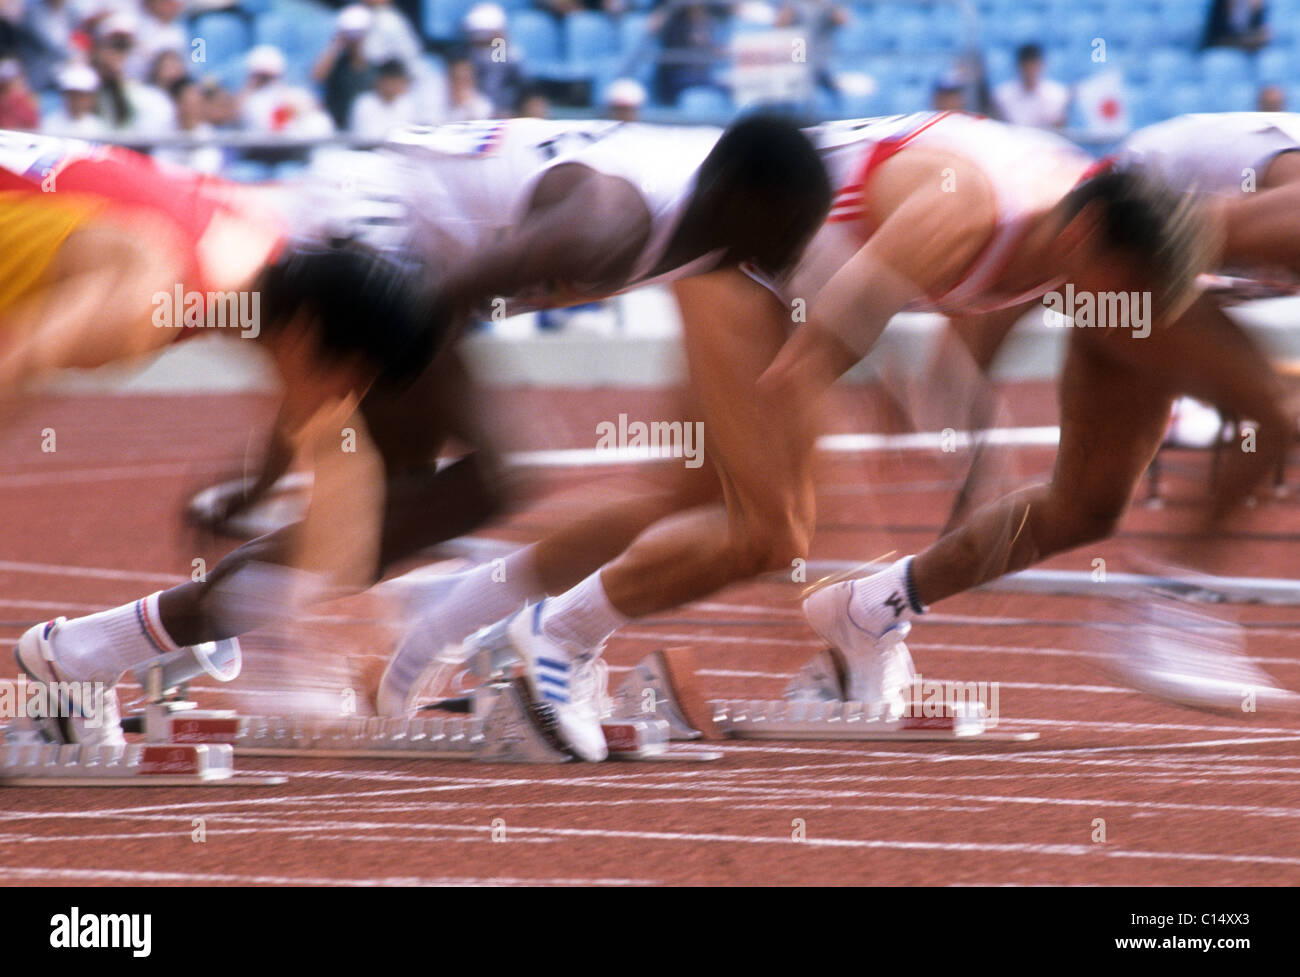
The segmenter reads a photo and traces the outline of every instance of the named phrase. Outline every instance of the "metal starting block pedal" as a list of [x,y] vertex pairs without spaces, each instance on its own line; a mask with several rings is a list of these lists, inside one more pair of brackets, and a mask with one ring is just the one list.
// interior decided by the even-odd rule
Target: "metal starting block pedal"
[[[707,730],[711,736],[739,739],[853,741],[945,741],[975,739],[993,742],[1020,742],[1038,739],[1038,733],[999,733],[975,703],[941,703],[939,709],[917,708],[917,715],[882,716],[879,709],[840,699],[847,667],[829,648],[804,666],[786,690],[787,699],[766,701],[716,700],[706,703],[694,690],[695,665],[689,650],[677,648],[654,652],[629,675],[614,697],[616,716],[655,715],[668,721],[674,739],[697,739]],[[686,699],[678,693],[687,689]]]
[[49,786],[53,787],[122,786],[166,787],[179,786],[242,786],[277,784],[286,781],[281,777],[245,777],[234,774],[234,749],[228,745],[133,744],[114,746],[94,746],[79,744],[11,743],[0,747],[0,786]]
[[60,787],[111,786],[169,787],[180,786],[265,786],[286,783],[285,776],[243,776],[235,774],[233,741],[237,720],[232,712],[202,712],[183,696],[188,681],[203,672],[223,682],[235,678],[241,666],[239,643],[233,639],[184,649],[153,659],[134,670],[146,692],[145,715],[124,719],[123,732],[145,733],[145,742],[116,745],[98,745],[47,742],[35,720],[17,718],[0,732],[0,786],[45,786]]

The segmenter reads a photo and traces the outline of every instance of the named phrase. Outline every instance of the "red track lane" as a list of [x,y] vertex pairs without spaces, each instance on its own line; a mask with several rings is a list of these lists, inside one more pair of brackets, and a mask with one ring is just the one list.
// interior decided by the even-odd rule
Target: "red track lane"
[[[0,881],[8,884],[761,883],[1292,884],[1300,882],[1300,719],[1227,717],[1174,708],[1120,688],[1098,668],[1095,656],[1109,633],[1121,640],[1127,610],[1106,600],[991,594],[956,597],[917,624],[910,647],[924,676],[999,683],[1004,728],[1040,732],[1040,741],[1016,744],[722,743],[725,759],[712,764],[516,766],[430,761],[244,759],[242,771],[286,773],[284,787],[179,789],[5,789],[0,797]],[[31,403],[0,432],[0,510],[6,515],[0,561],[0,640],[16,639],[24,623],[118,604],[188,575],[196,556],[213,563],[227,545],[185,531],[177,514],[187,494],[220,475],[236,474],[269,409],[258,397],[58,398]],[[789,674],[817,647],[801,623],[792,585],[748,584],[625,629],[610,646],[611,684],[642,655],[665,644],[693,644],[710,698],[776,698]],[[821,520],[814,557],[862,559],[914,550],[933,539],[965,459],[893,452],[828,460],[820,489]],[[521,448],[592,447],[600,419],[671,417],[672,396],[660,393],[507,391],[495,400]],[[364,596],[328,609],[301,628],[293,682],[331,696],[381,659],[390,631],[382,603]],[[1050,566],[1086,570],[1101,556],[1112,570],[1133,569],[1132,556],[1173,554],[1204,459],[1186,456],[1170,481],[1171,504],[1132,512],[1119,539],[1053,560]],[[1290,536],[1300,530],[1300,507],[1272,499],[1244,515],[1215,569],[1226,574],[1294,576]],[[601,494],[589,471],[551,470],[535,477],[536,497],[492,532],[503,539],[527,540]],[[1284,685],[1300,687],[1300,609],[1226,609],[1248,625],[1248,648]],[[269,704],[285,662],[254,635],[245,676],[233,687],[202,692],[207,706]],[[894,423],[879,400],[848,392],[834,408],[837,431],[875,431]],[[1053,423],[1050,391],[1036,385],[1012,390],[1011,423]],[[1047,471],[1050,450],[1008,451],[1023,476]],[[40,451],[46,427],[57,433],[57,452]],[[194,843],[195,819],[202,819],[207,841]],[[506,841],[492,841],[496,818]]]

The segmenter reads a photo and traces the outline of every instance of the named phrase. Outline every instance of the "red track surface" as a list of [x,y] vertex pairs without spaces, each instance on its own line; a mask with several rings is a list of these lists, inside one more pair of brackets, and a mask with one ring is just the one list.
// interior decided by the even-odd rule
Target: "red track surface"
[[[244,759],[242,771],[287,773],[285,787],[177,789],[5,789],[0,795],[0,881],[10,884],[558,883],[965,883],[1282,884],[1300,882],[1300,720],[1224,717],[1169,707],[1116,686],[1095,665],[1104,622],[1124,622],[1124,608],[1099,600],[999,594],[953,598],[916,626],[910,647],[925,676],[1000,682],[1003,727],[1043,734],[1028,744],[721,743],[725,759],[709,765],[498,766],[438,761]],[[214,477],[238,471],[250,433],[266,419],[266,403],[248,397],[64,398],[33,403],[0,434],[0,619],[0,639],[11,641],[28,622],[112,606],[188,575],[193,558],[218,559],[223,547],[181,528],[181,500]],[[693,644],[709,697],[775,698],[789,674],[817,647],[800,621],[791,586],[753,583],[626,629],[609,648],[613,682],[640,656],[664,644]],[[827,464],[815,556],[869,560],[891,550],[913,551],[931,540],[947,507],[962,461],[912,453],[845,457]],[[517,392],[500,396],[502,412],[518,419],[519,447],[591,446],[599,418],[663,416],[660,395],[619,391],[566,395]],[[328,693],[385,652],[379,605],[360,599],[311,623],[297,662]],[[1195,482],[1175,478],[1164,510],[1136,509],[1118,540],[1058,559],[1052,566],[1087,570],[1101,556],[1112,570],[1131,568],[1130,553],[1159,556],[1175,544]],[[1284,499],[1248,512],[1217,572],[1288,577],[1300,510]],[[1300,689],[1300,611],[1251,609],[1235,612],[1248,627],[1249,650],[1285,685]],[[537,498],[494,532],[506,539],[529,539],[596,494],[585,473],[569,470],[540,475]],[[284,656],[258,657],[256,637],[239,688],[205,691],[207,706],[266,702]],[[859,396],[846,396],[836,424],[843,431],[879,430],[884,413]],[[1014,423],[1051,423],[1050,396],[1041,388],[1018,388],[1012,408]],[[1022,472],[1045,472],[1050,451],[1017,452]],[[43,428],[57,431],[57,453],[40,452]],[[204,819],[206,842],[191,841],[195,818]],[[493,819],[504,821],[505,843],[492,841]],[[806,824],[806,841],[791,840],[795,818]],[[1105,819],[1106,842],[1093,842],[1096,819]]]

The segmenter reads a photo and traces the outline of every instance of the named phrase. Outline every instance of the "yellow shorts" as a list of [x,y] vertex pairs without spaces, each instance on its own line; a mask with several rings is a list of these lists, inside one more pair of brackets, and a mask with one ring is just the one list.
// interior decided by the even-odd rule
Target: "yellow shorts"
[[21,299],[39,288],[64,242],[74,231],[94,218],[106,207],[108,202],[96,197],[84,195],[3,190],[0,194],[0,317]]

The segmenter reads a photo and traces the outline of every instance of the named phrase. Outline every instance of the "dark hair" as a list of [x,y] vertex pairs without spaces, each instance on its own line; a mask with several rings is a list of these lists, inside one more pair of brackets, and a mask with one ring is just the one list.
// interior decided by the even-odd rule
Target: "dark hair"
[[167,89],[168,95],[173,101],[177,100],[184,91],[192,86],[197,86],[198,82],[192,77],[188,75],[182,75],[170,84]]
[[376,69],[376,77],[409,78],[410,74],[405,63],[402,59],[394,57],[381,62]]
[[1042,61],[1044,57],[1043,47],[1039,44],[1034,42],[1028,42],[1017,47],[1015,57],[1017,65],[1022,65],[1031,61]]
[[264,331],[276,332],[302,310],[314,315],[319,347],[324,355],[337,360],[360,357],[376,368],[383,380],[398,382],[418,376],[439,348],[446,332],[445,322],[435,321],[430,290],[421,285],[416,270],[356,241],[344,240],[320,244],[294,244],[272,265],[264,271],[259,284]]
[[1178,302],[1186,295],[1206,261],[1210,244],[1193,196],[1177,192],[1138,167],[1108,167],[1081,183],[1064,198],[1062,206],[1068,222],[1089,206],[1094,206],[1098,216],[1102,246],[1147,263],[1154,271],[1156,290],[1154,300],[1167,306]]
[[731,249],[742,257],[761,262],[765,272],[775,273],[795,259],[800,248],[821,224],[831,204],[832,191],[828,175],[815,148],[794,121],[778,115],[758,113],[740,119],[727,128],[697,171],[694,193],[696,200],[718,213],[748,213],[752,219],[743,222],[753,240],[732,242]]

